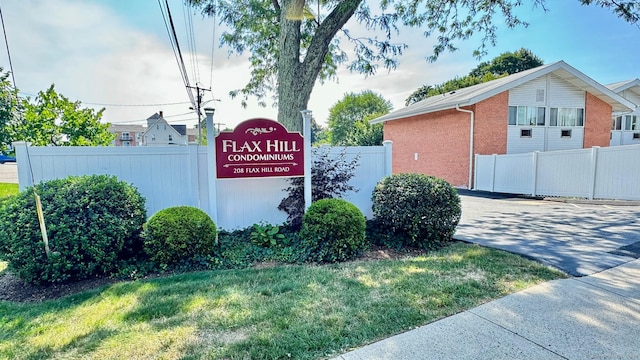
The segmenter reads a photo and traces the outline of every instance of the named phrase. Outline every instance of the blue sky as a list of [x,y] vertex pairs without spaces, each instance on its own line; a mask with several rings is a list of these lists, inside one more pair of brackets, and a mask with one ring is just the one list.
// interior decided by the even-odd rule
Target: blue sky
[[[180,103],[175,105],[141,106],[107,106],[103,119],[115,123],[143,124],[145,118],[161,109],[172,123],[195,125],[195,115],[189,111],[188,99],[169,42],[157,0],[22,0],[1,3],[18,87],[23,93],[34,94],[54,83],[60,92],[73,100],[80,100],[87,106],[101,108],[88,103],[134,105]],[[489,54],[479,61],[471,55],[478,44],[478,38],[459,43],[460,50],[452,54],[445,54],[436,63],[428,63],[425,59],[430,53],[433,40],[424,38],[419,29],[403,29],[398,40],[409,44],[409,48],[401,58],[398,69],[389,73],[383,70],[377,75],[369,78],[340,69],[337,81],[315,86],[309,105],[317,120],[325,122],[330,107],[342,98],[345,93],[372,89],[391,101],[396,108],[403,106],[406,97],[423,84],[436,84],[467,73],[482,60],[489,60],[503,52],[516,50],[522,47],[530,49],[547,63],[563,60],[597,81],[605,84],[640,77],[640,28],[626,23],[607,10],[592,6],[581,6],[578,0],[547,0],[548,13],[526,1],[518,12],[531,25],[527,28],[506,29],[501,23],[496,46],[489,48]],[[243,86],[248,79],[250,69],[245,57],[227,56],[227,50],[216,46],[214,50],[214,73],[210,74],[213,21],[196,13],[193,18],[197,55],[193,57],[185,54],[189,75],[193,73],[191,59],[197,57],[199,81],[205,87],[212,85],[213,96],[221,100],[209,103],[216,108],[216,121],[232,126],[246,119],[258,116],[275,118],[276,110],[270,107],[264,109],[251,102],[248,109],[242,109],[239,100],[228,98],[229,91]],[[183,51],[188,50],[183,9],[181,0],[171,0],[170,4],[176,23]],[[0,68],[10,69],[4,49],[0,53]],[[212,100],[212,95],[206,94],[204,100]]]

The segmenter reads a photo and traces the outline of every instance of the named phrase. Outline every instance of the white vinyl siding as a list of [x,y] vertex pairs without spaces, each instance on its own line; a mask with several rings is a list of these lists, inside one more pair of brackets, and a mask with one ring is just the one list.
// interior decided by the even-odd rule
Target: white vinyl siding
[[546,96],[542,96],[542,101],[538,101],[542,90],[542,95],[546,95],[547,90],[547,85],[546,76],[536,79],[516,87],[509,91],[509,106],[545,106]]
[[[545,145],[545,127],[538,127],[508,126],[507,141],[507,154],[513,154],[537,151],[544,151]],[[521,137],[522,130],[531,130],[531,137]]]
[[[509,91],[509,111],[507,145],[507,154],[521,153],[535,151],[546,151],[582,148],[584,143],[585,99],[586,93],[556,75],[550,74],[518,86]],[[522,136],[522,129],[531,129],[531,137]],[[544,114],[544,121],[537,120]],[[535,124],[530,120],[534,118],[533,113],[535,113]]]
[[[547,142],[547,151],[579,149],[583,147],[584,132],[584,128],[580,127],[548,127]],[[562,130],[571,132],[571,137],[562,136]]]
[[640,96],[629,90],[624,90],[620,95],[624,97],[626,99],[640,106]]
[[585,108],[585,92],[570,84],[555,75],[548,75],[549,85],[549,98],[548,106],[555,108]]

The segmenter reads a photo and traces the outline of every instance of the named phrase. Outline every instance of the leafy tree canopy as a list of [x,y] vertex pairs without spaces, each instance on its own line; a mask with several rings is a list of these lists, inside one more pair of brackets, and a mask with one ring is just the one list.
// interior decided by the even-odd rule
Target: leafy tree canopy
[[327,129],[317,122],[315,118],[311,117],[311,141],[312,145],[317,145],[328,144],[329,142],[328,136],[329,136]]
[[[401,27],[412,27],[424,30],[425,37],[433,37],[436,41],[428,60],[435,60],[443,51],[456,51],[456,43],[476,35],[480,36],[479,46],[475,52],[477,56],[485,55],[487,46],[496,44],[496,23],[504,21],[509,28],[527,24],[515,16],[515,10],[525,4],[543,8],[547,0],[496,0],[488,1],[466,0],[382,0],[378,2],[367,2],[362,0],[229,0],[184,0],[189,4],[199,9],[206,15],[214,15],[229,28],[221,36],[222,44],[228,46],[231,52],[241,54],[246,51],[250,53],[251,79],[244,87],[232,92],[232,96],[242,96],[244,103],[250,97],[255,97],[266,107],[266,97],[271,95],[278,106],[278,120],[291,130],[302,130],[300,110],[306,109],[312,89],[317,79],[321,82],[335,77],[338,66],[346,64],[349,69],[371,76],[381,67],[391,70],[396,68],[399,57],[406,48],[406,44],[393,42]],[[629,23],[638,24],[640,20],[640,0],[578,0],[584,5],[594,5],[607,8]],[[364,34],[352,32],[344,26],[352,18],[367,30]],[[349,44],[353,55],[347,56],[345,44]]]
[[8,80],[9,72],[3,73],[1,68],[0,68],[0,153],[4,153],[8,151],[12,141],[11,135],[8,129],[13,127],[18,118],[21,111],[22,102],[18,96],[18,91],[14,88],[12,86]]
[[109,124],[99,123],[104,109],[98,111],[88,108],[81,108],[81,103],[72,101],[57,92],[52,84],[46,91],[40,91],[34,99],[18,97],[18,90],[13,88],[7,81],[7,73],[0,76],[0,151],[7,151],[13,141],[25,141],[37,146],[97,146],[110,145],[115,136],[108,131]]
[[467,75],[462,77],[456,77],[443,83],[434,86],[428,85],[424,85],[412,93],[405,101],[406,106],[418,102],[431,96],[448,93],[455,90],[494,80],[501,77],[543,65],[543,61],[529,50],[523,48],[514,52],[505,52],[490,61],[482,62]]
[[344,98],[336,103],[330,108],[328,122],[329,134],[329,138],[332,145],[349,146],[363,146],[380,145],[382,142],[382,125],[370,125],[368,120],[384,115],[390,112],[393,107],[390,101],[383,98],[382,96],[371,91],[364,91],[360,93],[351,93],[345,94]]
[[490,61],[480,63],[477,67],[472,70],[469,75],[480,77],[484,76],[489,73],[498,76],[506,74],[512,74],[537,67],[544,64],[543,60],[527,49],[522,48],[514,52],[505,52]]

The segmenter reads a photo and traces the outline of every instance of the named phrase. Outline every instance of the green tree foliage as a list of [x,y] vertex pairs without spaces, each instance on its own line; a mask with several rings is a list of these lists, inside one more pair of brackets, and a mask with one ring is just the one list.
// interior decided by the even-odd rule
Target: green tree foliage
[[41,91],[34,99],[28,98],[19,98],[18,90],[9,85],[7,72],[0,76],[0,151],[6,152],[13,141],[26,141],[36,146],[103,146],[110,145],[116,136],[108,131],[109,125],[100,122],[104,109],[98,111],[88,108],[82,108],[79,101],[74,102],[56,92],[53,84],[45,91]]
[[[485,55],[487,46],[496,42],[497,23],[504,21],[509,28],[527,24],[515,15],[517,8],[525,5],[543,7],[547,0],[496,0],[488,1],[466,0],[385,0],[377,2],[366,2],[362,0],[318,0],[314,2],[303,0],[186,0],[186,2],[210,16],[215,15],[227,29],[221,36],[222,44],[228,46],[232,53],[242,54],[246,51],[250,53],[251,78],[243,88],[231,92],[232,96],[241,95],[245,104],[248,97],[255,97],[266,107],[265,97],[275,94],[274,99],[279,105],[277,119],[292,131],[302,129],[302,120],[299,111],[307,108],[310,95],[316,80],[323,81],[334,78],[340,65],[347,64],[348,69],[367,75],[374,75],[380,67],[391,70],[397,68],[398,58],[408,46],[394,40],[401,26],[419,28],[428,37],[434,37],[435,43],[430,60],[435,60],[445,51],[455,51],[457,42],[469,39],[472,35],[479,35],[481,40],[475,52],[477,56]],[[639,22],[640,5],[638,1],[578,0],[585,5],[594,5],[608,8],[626,21],[635,24]],[[344,25],[352,18],[368,32],[352,33]],[[349,59],[342,47],[350,43],[353,56]]]
[[424,85],[412,93],[405,101],[405,105],[408,106],[432,96],[451,92],[463,88],[494,80],[498,78],[543,65],[543,61],[529,50],[523,48],[514,52],[507,52],[503,53],[489,61],[480,63],[476,68],[472,69],[468,75],[461,77],[457,77],[453,79],[437,85]]
[[12,141],[11,133],[7,130],[14,126],[19,117],[21,110],[22,103],[19,98],[17,90],[12,86],[8,80],[9,76],[9,72],[3,73],[3,68],[0,68],[0,153],[8,152]]
[[38,146],[52,145],[59,146],[105,146],[110,144],[116,136],[108,131],[109,124],[100,123],[104,108],[97,112],[89,108],[82,108],[79,101],[73,102],[55,91],[54,84],[45,91],[40,91],[33,101],[28,98],[23,100],[24,115],[12,130],[14,140],[26,141]]
[[345,146],[370,146],[382,144],[382,124],[374,125],[370,125],[368,120],[384,115],[391,111],[393,107],[390,101],[383,98],[382,96],[371,91],[364,91],[360,93],[351,93],[345,94],[344,98],[333,105],[330,109],[328,121],[329,135],[330,141],[332,145]]
[[329,143],[328,134],[328,130],[321,125],[312,117],[311,122],[311,141],[312,145],[321,145]]
[[430,85],[424,85],[412,93],[405,101],[405,107],[413,104],[432,96],[451,92],[463,88],[494,80],[506,75],[499,75],[497,76],[491,73],[487,73],[482,76],[467,75],[462,77],[456,77],[443,83],[432,86]]
[[514,52],[505,52],[490,61],[480,63],[480,64],[469,73],[470,76],[482,77],[490,73],[496,76],[507,74],[512,74],[537,67],[544,64],[543,60],[527,49],[522,48]]

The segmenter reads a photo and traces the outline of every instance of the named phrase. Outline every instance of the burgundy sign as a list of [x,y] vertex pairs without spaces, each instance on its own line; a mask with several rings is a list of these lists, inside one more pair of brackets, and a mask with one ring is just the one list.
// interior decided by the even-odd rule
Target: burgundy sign
[[269,177],[291,177],[304,175],[304,153],[303,148],[304,144],[302,135],[297,132],[288,132],[282,124],[272,120],[259,118],[245,121],[240,124],[231,132],[222,132],[215,138],[217,178],[226,178]]

